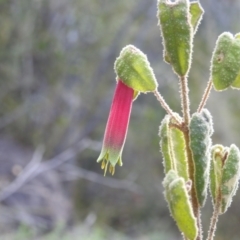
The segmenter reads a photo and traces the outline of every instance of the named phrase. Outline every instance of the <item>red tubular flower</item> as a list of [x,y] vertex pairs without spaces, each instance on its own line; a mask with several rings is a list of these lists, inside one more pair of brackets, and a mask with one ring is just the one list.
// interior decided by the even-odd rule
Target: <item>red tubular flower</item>
[[105,170],[105,175],[107,170],[109,161],[110,165],[109,169],[110,173],[114,174],[115,166],[117,163],[122,167],[122,161],[121,156],[127,133],[127,132],[134,95],[134,90],[126,85],[120,80],[118,80],[113,99],[106,127],[105,132],[102,149],[99,157],[97,162],[102,162],[101,168]]
[[145,54],[135,47],[131,45],[124,47],[115,62],[114,67],[117,77],[117,84],[106,128],[101,152],[97,162],[102,162],[101,168],[105,170],[105,175],[110,161],[110,165],[109,169],[110,173],[114,174],[116,164],[122,165],[121,157],[126,137],[132,104],[133,100],[141,93],[154,92],[157,88],[158,85],[152,69]]

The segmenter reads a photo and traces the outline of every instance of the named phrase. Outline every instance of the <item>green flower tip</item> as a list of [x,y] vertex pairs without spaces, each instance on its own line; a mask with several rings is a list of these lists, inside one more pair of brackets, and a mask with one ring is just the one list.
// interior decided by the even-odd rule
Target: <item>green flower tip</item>
[[[107,151],[103,149],[103,150],[100,155],[98,159],[97,160],[98,164],[99,162],[103,162],[101,164],[101,169],[105,170],[104,171],[104,176],[106,176],[106,173],[108,169],[108,165],[109,166],[109,170],[110,174],[114,175],[115,171],[115,166],[116,164],[112,163],[112,159],[109,153],[109,150]],[[124,165],[123,164],[120,156],[118,157],[117,158],[117,163],[120,166]]]
[[144,93],[154,91],[157,89],[158,85],[152,68],[151,67],[146,55],[139,49],[132,45],[128,45],[123,48],[115,62],[114,67],[116,73],[118,78],[125,84],[136,92],[142,92]]

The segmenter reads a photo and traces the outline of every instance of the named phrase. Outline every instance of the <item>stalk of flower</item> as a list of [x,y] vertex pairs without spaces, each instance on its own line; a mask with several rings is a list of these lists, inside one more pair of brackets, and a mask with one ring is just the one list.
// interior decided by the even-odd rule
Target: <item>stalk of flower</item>
[[131,45],[127,45],[121,52],[120,55],[116,60],[114,68],[117,76],[117,84],[112,103],[107,123],[101,152],[97,162],[102,162],[101,168],[104,169],[104,175],[105,175],[109,165],[109,170],[112,175],[115,171],[115,165],[118,164],[122,167],[122,154],[123,148],[126,138],[132,105],[133,100],[137,98],[138,94],[142,92],[154,92],[157,88],[158,85],[151,67],[145,54],[135,47]]

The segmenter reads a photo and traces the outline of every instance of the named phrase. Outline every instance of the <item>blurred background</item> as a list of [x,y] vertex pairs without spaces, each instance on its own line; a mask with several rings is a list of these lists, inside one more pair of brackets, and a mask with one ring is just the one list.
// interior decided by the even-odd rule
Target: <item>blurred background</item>
[[[159,146],[158,127],[165,113],[152,94],[140,95],[133,105],[129,130],[123,154],[123,168],[118,167],[114,176],[103,177],[103,173],[96,161],[100,151],[106,122],[115,85],[114,61],[123,47],[128,44],[133,44],[146,53],[158,80],[160,92],[174,111],[180,112],[180,103],[178,81],[171,69],[162,59],[162,46],[156,14],[156,0],[90,0],[0,0],[0,165],[0,225],[1,239],[8,240],[56,239],[91,240],[113,239],[126,240],[134,239],[151,240],[181,239],[174,222],[171,218],[163,194],[163,168]],[[208,80],[211,55],[217,38],[223,31],[240,32],[240,0],[201,0],[205,13],[195,38],[193,64],[189,79],[191,106],[191,112],[196,111]],[[212,91],[207,107],[213,115],[215,131],[213,137],[213,144],[220,143],[227,146],[234,142],[240,147],[240,93],[234,89],[219,93]],[[238,204],[240,200],[239,190],[228,212],[219,218],[216,240],[231,239],[240,239],[240,209]],[[212,210],[210,196],[202,215],[205,234],[207,231]]]

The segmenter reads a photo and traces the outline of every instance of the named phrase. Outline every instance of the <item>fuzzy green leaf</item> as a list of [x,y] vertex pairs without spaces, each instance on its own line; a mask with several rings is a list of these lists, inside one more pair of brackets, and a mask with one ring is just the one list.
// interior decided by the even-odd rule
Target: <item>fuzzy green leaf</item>
[[[186,150],[186,146],[183,132],[181,131],[177,128],[173,126],[169,128],[171,145],[172,153],[173,158],[176,166],[176,170],[177,170],[179,176],[184,178],[184,179],[186,182],[189,178],[188,173],[187,154],[185,148]],[[174,123],[173,119],[170,123]]]
[[200,23],[201,22],[204,11],[201,5],[198,1],[193,1],[195,2],[191,2],[190,5],[191,21],[192,26],[194,30],[194,32],[195,34],[197,30]]
[[171,64],[176,74],[180,76],[186,76],[190,68],[192,55],[193,29],[191,25],[191,19],[189,1],[187,0],[177,0],[173,2],[166,0],[158,0],[158,15],[161,34],[163,38],[164,54],[164,58],[166,62]]
[[222,178],[222,171],[225,153],[226,153],[226,149],[221,145],[214,145],[212,148],[211,154],[211,158],[210,177],[210,191],[212,196],[213,204],[216,204],[216,200],[218,196],[221,184]]
[[161,139],[160,142],[161,151],[163,155],[164,160],[165,172],[166,173],[171,169],[177,171],[178,175],[184,178],[186,182],[187,181],[189,177],[188,176],[188,171],[187,158],[185,149],[186,149],[184,136],[182,132],[177,128],[172,125],[175,123],[174,121],[171,117],[167,115],[163,120],[161,124],[159,134]]
[[169,170],[174,169],[175,169],[173,159],[171,155],[170,145],[169,130],[169,126],[170,116],[168,115],[166,115],[164,119],[162,121],[159,129],[160,143],[161,152],[163,156],[163,162],[165,173],[166,174]]
[[118,78],[128,86],[136,91],[143,92],[147,92],[156,90],[158,85],[154,74],[146,55],[139,50],[139,49],[132,45],[129,45],[122,49],[119,57],[115,60],[114,68]]
[[239,72],[234,82],[232,83],[231,87],[233,88],[240,89],[240,72]]
[[238,187],[238,183],[240,172],[240,152],[236,145],[232,144],[230,147],[228,155],[223,168],[222,179],[221,191],[222,199],[221,213],[224,213],[230,205],[232,201],[232,198],[235,194]]
[[226,32],[222,34],[218,38],[215,49],[213,53],[211,64],[211,77],[215,90],[219,91],[224,90],[231,86],[235,88],[240,88],[240,39],[237,34],[235,37],[230,33]]
[[213,127],[211,115],[207,109],[203,109],[201,113],[197,113],[193,114],[190,124],[189,128],[190,132],[190,146],[192,153],[194,164],[194,172],[195,184],[197,195],[198,200],[200,205],[203,206],[205,202],[207,195],[207,188],[209,180],[210,162],[211,135],[213,132]]
[[[231,87],[234,88],[240,89],[240,69],[236,78],[232,84]],[[235,35],[235,39],[238,41],[240,41],[240,33],[239,33]]]
[[196,219],[194,216],[192,208],[184,179],[178,176],[176,172],[172,170],[170,170],[166,176],[163,182],[163,183],[165,190],[165,196],[166,200],[168,203],[170,211],[177,225],[180,230],[189,240],[193,240],[196,238],[198,230],[197,226]]

